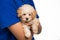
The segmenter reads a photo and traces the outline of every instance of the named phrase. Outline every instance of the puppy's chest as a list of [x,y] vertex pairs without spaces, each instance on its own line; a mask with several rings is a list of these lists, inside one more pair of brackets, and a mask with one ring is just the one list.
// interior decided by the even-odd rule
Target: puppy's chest
[[32,22],[28,22],[30,23],[21,23],[24,25],[30,26],[34,23]]
[[28,28],[32,27],[33,24],[32,21],[28,23],[23,23],[21,24],[25,27],[30,27]]

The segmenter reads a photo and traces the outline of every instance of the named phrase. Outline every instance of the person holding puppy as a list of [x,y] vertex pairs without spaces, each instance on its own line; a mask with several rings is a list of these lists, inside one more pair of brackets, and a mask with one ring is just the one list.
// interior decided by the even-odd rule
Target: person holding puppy
[[[31,35],[31,37],[27,39],[28,38],[25,38],[23,29],[22,24],[20,21],[21,21],[17,16],[17,12],[18,8],[25,4],[29,4],[33,6],[35,8],[32,0],[0,0],[0,40],[34,40],[33,35]],[[41,26],[40,24],[39,31],[40,33],[41,31]],[[38,19],[38,16],[37,17]]]

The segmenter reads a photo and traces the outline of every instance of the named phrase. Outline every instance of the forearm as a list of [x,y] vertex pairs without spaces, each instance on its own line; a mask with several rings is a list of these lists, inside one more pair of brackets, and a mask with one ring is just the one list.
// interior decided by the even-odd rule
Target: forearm
[[25,38],[22,25],[19,21],[19,23],[17,23],[13,25],[8,28],[17,39],[18,40],[25,40]]
[[[27,39],[26,37],[25,40],[32,40],[32,35],[31,37]],[[20,40],[22,39],[17,39]]]

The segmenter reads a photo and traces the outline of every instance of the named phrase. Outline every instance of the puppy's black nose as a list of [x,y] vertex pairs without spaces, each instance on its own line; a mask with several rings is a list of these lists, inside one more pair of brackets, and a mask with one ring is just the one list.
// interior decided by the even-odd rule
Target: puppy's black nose
[[28,18],[25,19],[28,20]]

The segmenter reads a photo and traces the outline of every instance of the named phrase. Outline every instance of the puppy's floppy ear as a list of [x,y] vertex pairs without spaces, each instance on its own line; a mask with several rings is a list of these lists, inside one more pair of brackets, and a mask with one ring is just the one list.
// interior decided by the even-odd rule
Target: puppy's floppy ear
[[22,9],[19,9],[17,10],[18,16],[19,17],[23,16],[22,15]]
[[32,18],[34,19],[35,18],[37,13],[35,9],[32,13]]

